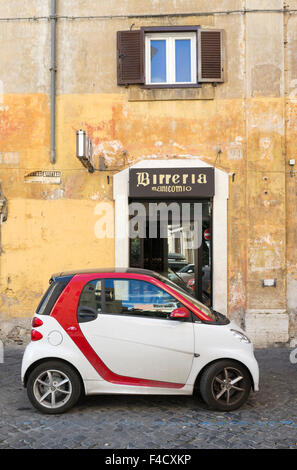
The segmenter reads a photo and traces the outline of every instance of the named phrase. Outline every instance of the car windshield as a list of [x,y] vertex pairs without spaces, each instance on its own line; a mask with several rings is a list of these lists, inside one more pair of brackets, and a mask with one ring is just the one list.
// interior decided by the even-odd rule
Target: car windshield
[[[159,279],[165,284],[172,288],[190,302],[197,308],[202,311],[202,312],[213,320],[216,321],[216,317],[214,313],[207,307],[202,303],[199,301],[186,290],[182,288],[175,282],[165,277],[166,276],[159,275]],[[177,277],[180,279],[178,276]]]

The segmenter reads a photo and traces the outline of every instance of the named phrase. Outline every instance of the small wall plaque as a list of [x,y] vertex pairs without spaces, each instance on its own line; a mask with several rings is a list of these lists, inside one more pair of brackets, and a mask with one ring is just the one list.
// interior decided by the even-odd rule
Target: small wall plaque
[[46,170],[44,171],[35,171],[28,174],[24,177],[26,183],[33,183],[52,184],[60,184],[61,182],[61,172],[59,171]]
[[262,287],[276,287],[276,279],[263,279],[262,282]]

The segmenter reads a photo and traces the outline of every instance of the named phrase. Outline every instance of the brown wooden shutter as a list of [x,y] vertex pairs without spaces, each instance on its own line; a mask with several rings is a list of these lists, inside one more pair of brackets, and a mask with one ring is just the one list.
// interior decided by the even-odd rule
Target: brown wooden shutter
[[122,85],[144,83],[144,33],[140,30],[134,30],[130,31],[117,31],[117,69],[118,85]]
[[198,49],[199,53],[198,60],[198,82],[224,82],[224,30],[206,30],[200,29],[198,32]]

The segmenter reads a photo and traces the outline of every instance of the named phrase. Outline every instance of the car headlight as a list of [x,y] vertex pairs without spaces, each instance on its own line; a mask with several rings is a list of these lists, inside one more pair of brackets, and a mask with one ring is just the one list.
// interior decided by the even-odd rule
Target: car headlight
[[231,329],[231,331],[235,337],[236,336],[240,341],[247,343],[251,343],[250,339],[244,334],[237,330]]

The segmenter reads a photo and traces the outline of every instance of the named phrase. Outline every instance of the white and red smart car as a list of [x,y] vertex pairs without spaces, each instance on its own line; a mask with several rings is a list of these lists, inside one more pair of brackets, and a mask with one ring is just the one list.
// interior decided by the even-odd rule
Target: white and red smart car
[[224,316],[206,307],[187,292],[166,278],[152,271],[128,268],[99,271],[61,273],[52,276],[49,287],[38,307],[32,322],[31,341],[25,351],[22,364],[22,380],[32,404],[39,410],[46,413],[61,413],[71,408],[82,394],[154,394],[189,395],[198,388],[203,399],[211,408],[219,410],[233,410],[241,406],[247,399],[251,389],[258,391],[259,371],[252,344],[242,330]]

